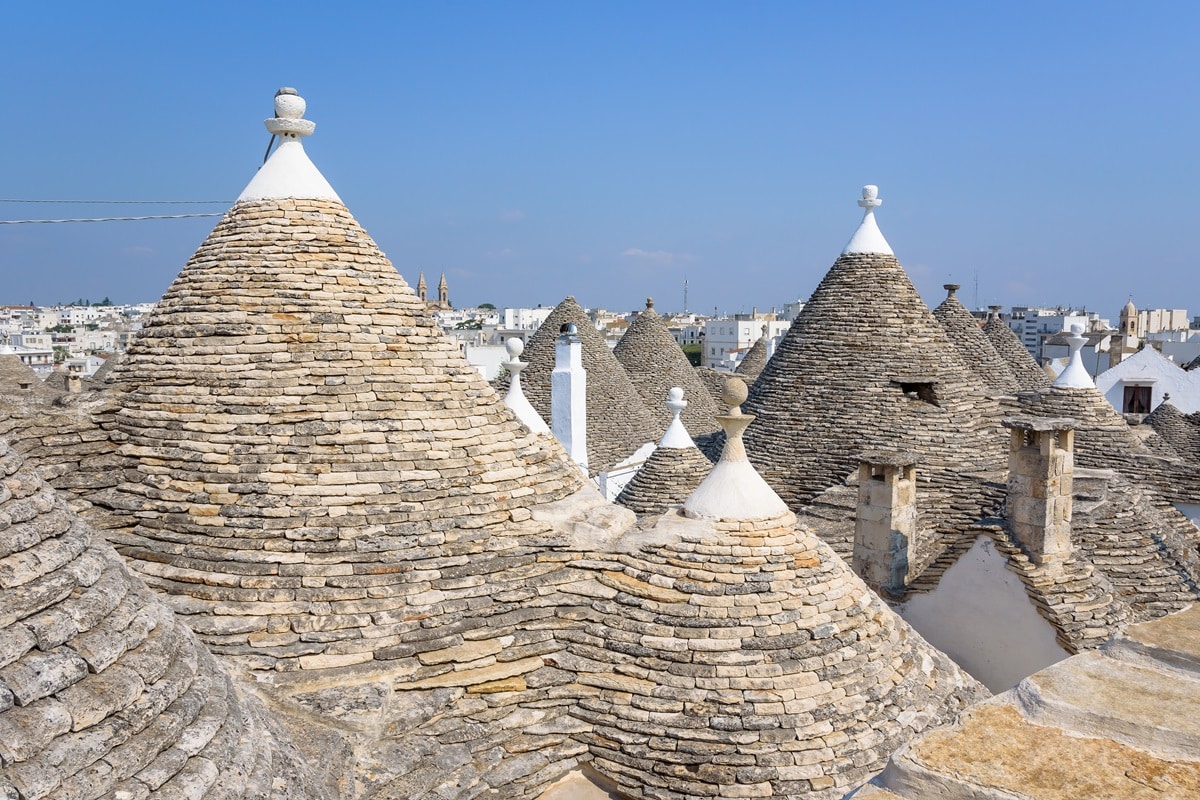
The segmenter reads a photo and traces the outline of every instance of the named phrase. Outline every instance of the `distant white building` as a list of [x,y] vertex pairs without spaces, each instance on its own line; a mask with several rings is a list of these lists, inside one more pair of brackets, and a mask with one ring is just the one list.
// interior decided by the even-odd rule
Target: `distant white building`
[[1011,310],[1009,325],[1033,358],[1040,363],[1043,361],[1042,342],[1051,335],[1070,330],[1071,325],[1081,325],[1085,332],[1108,328],[1107,320],[1101,319],[1097,313],[1081,309],[1030,307],[1013,306]]
[[790,321],[773,318],[765,319],[761,317],[773,315],[737,315],[733,318],[722,318],[709,320],[705,323],[702,353],[702,365],[716,368],[733,369],[743,355],[763,333],[764,325],[767,329],[766,335],[771,338],[781,336],[791,325]]
[[1098,376],[1095,381],[1098,388],[1118,413],[1147,414],[1162,403],[1165,395],[1169,394],[1171,403],[1183,413],[1200,412],[1200,371],[1186,371],[1151,347],[1145,347]]
[[539,306],[535,308],[505,308],[501,311],[498,327],[507,331],[536,331],[554,309],[550,307]]
[[1147,337],[1151,334],[1173,331],[1185,331],[1189,329],[1190,325],[1187,309],[1144,309],[1137,312],[1137,335]]

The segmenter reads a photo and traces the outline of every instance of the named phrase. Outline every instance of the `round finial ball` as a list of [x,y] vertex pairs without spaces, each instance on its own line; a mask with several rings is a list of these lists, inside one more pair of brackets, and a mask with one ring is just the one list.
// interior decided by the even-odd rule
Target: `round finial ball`
[[295,89],[288,87],[283,87],[276,94],[274,102],[275,117],[286,119],[301,119],[306,111],[306,101],[297,94]]
[[646,309],[653,309],[654,305],[653,298],[647,296],[646,301]]
[[865,185],[862,190],[862,198],[866,200],[873,200],[878,198],[878,187],[875,185]]
[[675,402],[682,400],[684,395],[683,389],[679,387],[673,387],[669,390],[668,397],[670,401]]
[[722,398],[725,404],[731,407],[736,407],[741,405],[748,397],[748,388],[744,380],[735,377],[727,380],[724,387]]
[[524,347],[523,341],[517,337],[509,337],[505,343],[505,347],[510,359],[517,359],[523,353]]
[[1073,335],[1077,336],[1082,335],[1084,329],[1081,324],[1075,323],[1070,326],[1070,331]]

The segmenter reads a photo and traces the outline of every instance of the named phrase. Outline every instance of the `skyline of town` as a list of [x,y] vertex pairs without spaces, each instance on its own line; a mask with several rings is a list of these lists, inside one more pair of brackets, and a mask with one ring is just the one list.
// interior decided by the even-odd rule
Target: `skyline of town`
[[[1190,206],[1178,193],[1200,177],[1195,159],[1183,159],[1200,111],[1177,98],[1190,96],[1197,7],[1170,3],[1135,9],[1013,3],[995,7],[847,8],[768,3],[734,13],[721,5],[664,3],[649,7],[398,7],[364,11],[351,26],[337,9],[304,4],[238,10],[236,26],[220,15],[186,8],[169,25],[127,7],[80,9],[66,16],[28,5],[11,10],[10,25],[24,32],[0,57],[11,73],[27,76],[6,97],[10,159],[4,200],[219,201],[200,205],[3,203],[0,221],[222,213],[255,172],[268,139],[258,122],[270,113],[262,98],[286,84],[302,91],[317,129],[307,146],[347,204],[407,280],[444,269],[462,303],[553,303],[570,294],[601,307],[629,306],[648,295],[679,308],[686,274],[691,308],[734,310],[799,299],[811,292],[858,223],[858,189],[868,182],[880,187],[879,224],[928,305],[937,304],[943,282],[960,283],[970,301],[977,276],[980,303],[1105,307],[1132,294],[1139,306],[1169,307],[1194,265]],[[129,300],[157,298],[213,226],[213,217],[75,224],[0,224],[0,263],[6,264],[6,297],[48,303],[79,294]],[[46,113],[68,96],[70,115]]]

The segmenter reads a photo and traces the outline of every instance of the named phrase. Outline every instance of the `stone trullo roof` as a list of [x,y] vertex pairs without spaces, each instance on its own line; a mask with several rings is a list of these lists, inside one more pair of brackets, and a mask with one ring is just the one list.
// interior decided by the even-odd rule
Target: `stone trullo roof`
[[268,725],[266,712],[258,700],[239,692],[225,669],[142,581],[130,574],[110,545],[67,509],[63,500],[0,438],[0,676],[0,796],[25,799],[86,797],[173,798],[267,798],[304,800],[328,796],[312,781],[296,749]]
[[695,367],[694,370],[713,401],[719,405],[723,392],[725,383],[730,376],[730,373],[714,369],[710,367]]
[[996,306],[991,311],[982,329],[996,351],[1005,361],[1021,389],[1034,389],[1048,386],[1052,380],[1030,354],[1011,329],[999,316]]
[[644,544],[597,569],[596,580],[610,591],[584,618],[587,633],[573,647],[579,683],[595,691],[575,713],[592,726],[583,736],[592,753],[592,765],[630,796],[680,800],[700,797],[839,798],[878,770],[891,752],[925,728],[954,718],[966,705],[987,695],[984,689],[902,622],[819,538],[796,526],[796,518],[746,461],[740,430],[753,419],[734,409],[720,420],[728,432],[724,457],[682,508],[660,516],[653,530],[634,533]]
[[[946,484],[959,499],[975,493],[956,488],[964,475],[1002,470],[1004,458],[999,406],[978,377],[967,368],[884,241],[873,219],[873,205],[867,205],[863,225],[851,242],[820,283],[754,385],[746,406],[762,420],[746,434],[752,457],[766,479],[794,509],[828,487],[840,483],[857,469],[860,452],[901,446],[920,455],[923,479]],[[977,519],[981,509],[962,508],[954,513]],[[852,249],[858,241],[867,241],[870,249]],[[878,203],[872,196],[861,203]]]
[[567,297],[550,314],[526,344],[523,357],[527,363],[521,378],[524,393],[539,415],[551,425],[551,376],[555,363],[555,342],[563,325],[574,325],[582,344],[583,365],[586,371],[586,391],[588,468],[592,474],[605,471],[632,455],[644,444],[658,440],[666,424],[658,425],[627,374],[574,297]]
[[767,353],[767,342],[768,338],[767,327],[764,325],[762,334],[755,341],[746,353],[734,371],[751,385],[760,375],[768,360]]
[[1181,458],[1194,464],[1200,465],[1200,411],[1185,415],[1169,401],[1165,400],[1144,419],[1143,424],[1148,424]]
[[[691,404],[680,387],[672,387],[665,405],[672,415],[672,420],[659,445],[617,497],[616,501],[640,515],[661,514],[671,507],[681,505],[711,471],[712,464],[697,448],[681,420],[681,413]],[[702,389],[697,394],[707,397],[707,392]]]
[[108,503],[132,517],[133,525],[110,532],[110,539],[154,587],[176,596],[193,627],[218,654],[239,658],[250,668],[281,671],[343,666],[412,656],[411,630],[448,614],[460,618],[469,580],[441,572],[476,557],[475,568],[489,572],[485,551],[498,559],[519,546],[521,531],[544,532],[545,526],[525,523],[533,506],[567,497],[581,487],[581,477],[555,441],[528,432],[448,339],[399,274],[328,186],[289,131],[305,122],[286,108],[267,128],[283,130],[283,142],[175,279],[113,376],[122,455],[131,460]]
[[1006,361],[998,354],[977,320],[957,298],[956,291],[960,286],[953,284],[946,284],[947,298],[932,312],[945,329],[951,343],[959,353],[965,363],[994,391],[1004,394],[1014,394],[1019,387]]
[[61,393],[45,383],[39,375],[13,352],[4,352],[4,346],[0,345],[0,396],[8,399],[42,404],[52,402]]
[[682,387],[689,403],[682,414],[683,421],[689,430],[700,435],[718,430],[715,418],[719,411],[678,344],[670,333],[663,319],[653,308],[653,301],[648,299],[645,308],[633,321],[612,352],[624,368],[643,402],[651,411],[659,430],[665,430],[671,419],[671,413],[661,401],[672,387]]

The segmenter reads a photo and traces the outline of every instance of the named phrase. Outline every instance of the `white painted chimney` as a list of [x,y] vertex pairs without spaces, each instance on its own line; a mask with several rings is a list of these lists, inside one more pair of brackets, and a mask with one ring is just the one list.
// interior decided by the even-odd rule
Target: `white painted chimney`
[[575,462],[586,472],[588,468],[587,459],[586,424],[586,375],[582,359],[582,344],[574,325],[568,325],[556,340],[555,351],[555,367],[551,375],[551,431]]

